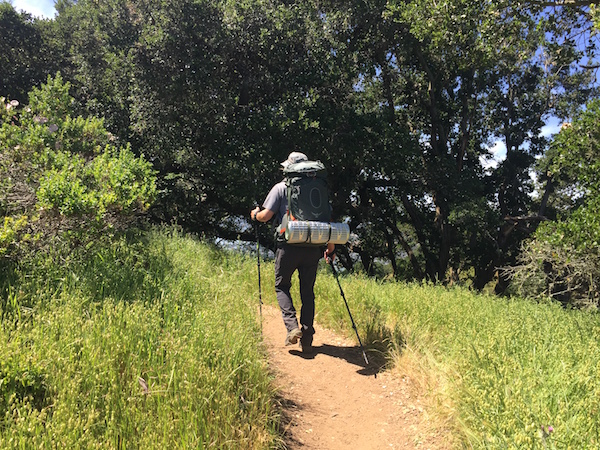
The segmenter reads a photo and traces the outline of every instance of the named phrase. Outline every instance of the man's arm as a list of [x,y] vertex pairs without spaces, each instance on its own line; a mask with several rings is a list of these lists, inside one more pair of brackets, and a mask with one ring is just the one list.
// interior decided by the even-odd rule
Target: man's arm
[[275,212],[268,209],[264,209],[260,210],[262,209],[258,206],[250,212],[250,216],[252,220],[257,220],[260,222],[267,222],[274,216]]
[[262,205],[255,208],[249,213],[252,220],[257,220],[261,222],[268,222],[280,210],[281,202],[286,201],[285,192],[285,182],[280,182],[273,186]]

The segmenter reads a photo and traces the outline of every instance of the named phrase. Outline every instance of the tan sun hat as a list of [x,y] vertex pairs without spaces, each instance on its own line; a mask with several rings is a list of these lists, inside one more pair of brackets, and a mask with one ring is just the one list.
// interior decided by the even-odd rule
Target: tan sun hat
[[299,152],[293,152],[291,153],[290,153],[286,161],[282,162],[281,165],[285,168],[291,164],[297,163],[303,161],[308,161],[308,157],[303,153]]

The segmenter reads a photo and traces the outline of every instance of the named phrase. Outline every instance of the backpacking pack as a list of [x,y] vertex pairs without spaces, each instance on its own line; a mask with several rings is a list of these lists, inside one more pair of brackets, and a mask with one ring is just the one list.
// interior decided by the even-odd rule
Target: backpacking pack
[[321,245],[329,242],[342,244],[346,243],[349,237],[349,228],[347,224],[337,223],[331,223],[331,210],[329,200],[326,167],[319,161],[302,161],[287,166],[283,171],[286,185],[287,205],[287,212],[277,230],[278,240],[292,244],[315,245]]
[[308,221],[329,222],[331,218],[331,212],[329,202],[327,179],[327,172],[324,165],[319,161],[304,161],[297,163],[288,165],[283,171],[285,178],[288,203],[288,213],[291,220]]

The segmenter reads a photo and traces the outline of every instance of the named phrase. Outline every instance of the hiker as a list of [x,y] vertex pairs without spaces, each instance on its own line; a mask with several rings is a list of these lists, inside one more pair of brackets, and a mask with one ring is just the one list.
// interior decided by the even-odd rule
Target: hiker
[[[314,245],[304,246],[287,244],[284,239],[278,238],[275,259],[275,289],[284,324],[287,330],[285,345],[296,344],[299,340],[303,353],[312,353],[312,344],[315,331],[313,326],[315,311],[315,300],[314,289],[319,259],[324,256],[328,262],[332,262],[335,257],[335,244],[329,242],[322,255],[323,247]],[[250,212],[251,219],[261,222],[267,222],[274,217],[277,224],[281,223],[288,209],[288,201],[285,180],[274,185],[263,203],[262,208],[258,206]],[[301,303],[300,322],[299,326],[295,308],[290,293],[292,275],[297,269],[299,278]],[[293,151],[281,165],[284,169],[293,164],[309,160],[305,154]]]

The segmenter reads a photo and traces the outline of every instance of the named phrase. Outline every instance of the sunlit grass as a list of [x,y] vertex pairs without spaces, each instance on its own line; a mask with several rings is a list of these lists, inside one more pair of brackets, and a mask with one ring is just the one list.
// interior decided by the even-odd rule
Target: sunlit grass
[[278,442],[272,389],[261,345],[253,294],[252,261],[233,255],[226,255],[188,238],[155,234],[142,248],[122,244],[97,252],[97,257],[67,274],[55,295],[34,306],[33,311],[17,320],[6,316],[0,335],[0,377],[2,381],[0,403],[0,448],[241,448],[270,448]]
[[[162,232],[96,249],[94,258],[53,260],[52,254],[38,263],[38,276],[23,271],[4,281],[0,341],[0,448],[273,448],[279,445],[276,402],[261,341],[255,256],[226,252],[173,232]],[[339,277],[360,335],[374,360],[387,362],[386,370],[408,381],[409,386],[424,399],[427,420],[458,448],[493,449],[591,449],[600,447],[598,417],[600,401],[600,319],[596,313],[565,310],[554,304],[539,304],[521,299],[501,299],[458,288],[398,283],[379,283],[360,276]],[[335,278],[324,264],[316,282],[317,322],[356,339]],[[272,261],[262,264],[262,299],[275,306]],[[296,280],[293,293],[299,299]]]
[[[381,330],[379,337],[372,335],[371,339],[387,339],[394,361],[394,374],[408,377],[416,389],[429,396],[430,413],[438,419],[441,427],[452,427],[456,447],[500,449],[572,448],[583,449],[600,448],[600,425],[598,419],[600,408],[600,318],[596,313],[567,310],[556,304],[540,304],[521,299],[504,299],[476,294],[465,289],[411,284],[379,284],[361,277],[344,277],[342,283],[360,332],[368,336],[370,330]],[[323,300],[319,306],[321,319],[334,326],[350,330],[349,319],[344,318],[340,299],[335,298],[335,280],[328,275],[322,275],[320,281]]]

